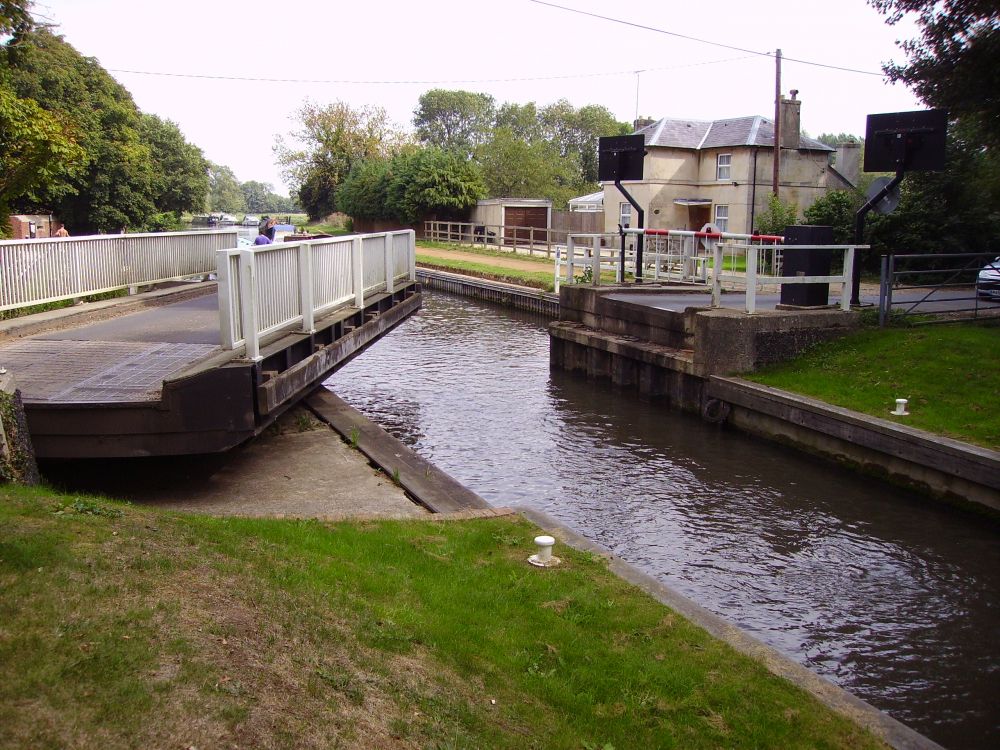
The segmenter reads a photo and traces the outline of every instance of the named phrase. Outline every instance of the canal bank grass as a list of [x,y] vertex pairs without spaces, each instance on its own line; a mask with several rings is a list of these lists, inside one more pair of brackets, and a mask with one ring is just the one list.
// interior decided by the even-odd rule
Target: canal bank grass
[[[798,358],[743,377],[756,382],[820,399],[829,403],[996,450],[1000,449],[1000,325],[994,323],[960,323],[879,329],[870,328],[816,346]],[[897,398],[907,398],[909,417],[891,416]]]
[[[526,255],[488,249],[482,247],[458,246],[446,243],[421,241],[417,246],[416,262],[422,267],[535,288],[550,292],[554,290],[554,258]],[[589,269],[578,265],[574,276],[581,281],[589,276]],[[601,278],[604,283],[613,283],[615,278],[614,272],[603,272]],[[454,253],[454,258],[439,252],[433,254],[421,253],[421,248]],[[480,256],[481,260],[474,261],[465,256],[471,255]],[[535,271],[530,266],[536,266],[539,270]]]
[[517,516],[461,521],[328,523],[183,515],[93,498],[4,486],[0,493],[0,748],[100,747],[491,748],[880,748],[876,739],[608,572],[602,559],[560,546],[561,567],[541,570],[526,563],[537,528]]

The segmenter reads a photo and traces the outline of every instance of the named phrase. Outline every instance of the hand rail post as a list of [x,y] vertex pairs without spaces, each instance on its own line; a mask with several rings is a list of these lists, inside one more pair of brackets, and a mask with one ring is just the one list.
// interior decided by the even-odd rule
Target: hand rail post
[[229,250],[216,250],[217,266],[216,275],[217,281],[221,347],[226,350],[234,350],[236,341],[236,335],[233,317],[233,299],[234,283],[239,284],[239,279],[230,278],[230,271]]
[[723,263],[723,253],[721,243],[716,241],[711,243],[711,248],[713,260],[713,271],[712,298],[711,307],[716,308],[721,307],[721,287]]
[[844,254],[844,262],[843,272],[844,280],[841,295],[841,307],[842,311],[850,311],[850,292],[852,287],[853,260],[855,251],[855,247],[849,247]]
[[573,283],[574,277],[574,267],[575,245],[572,237],[570,237],[568,242],[567,249],[566,276],[566,283]]
[[746,274],[746,312],[749,314],[755,314],[756,302],[757,273],[758,265],[758,254],[759,246],[755,245],[749,245],[747,249]]
[[263,358],[260,356],[256,284],[256,253],[251,249],[240,250],[240,283],[241,317],[246,350],[246,358],[253,361],[259,361]]
[[[554,292],[558,295],[560,288],[560,283],[561,279],[560,272],[561,250],[557,244],[555,251],[554,268]],[[570,241],[569,236],[566,241]]]
[[302,316],[302,333],[311,334],[315,332],[313,289],[310,246],[305,242],[298,245],[298,264],[300,307],[300,312]]
[[412,230],[407,230],[407,264],[409,272],[409,281],[416,281],[415,237],[415,231],[411,229]]
[[600,237],[595,235],[592,239],[592,255],[591,259],[592,277],[592,283],[596,286],[600,285],[601,266],[600,259]]
[[361,236],[356,236],[352,239],[351,252],[352,274],[352,289],[355,299],[355,307],[361,310],[364,306],[364,284],[362,254],[363,254],[363,241]]
[[386,232],[384,235],[384,248],[385,292],[390,295],[393,294],[394,288],[393,280],[394,270],[394,236],[392,232]]

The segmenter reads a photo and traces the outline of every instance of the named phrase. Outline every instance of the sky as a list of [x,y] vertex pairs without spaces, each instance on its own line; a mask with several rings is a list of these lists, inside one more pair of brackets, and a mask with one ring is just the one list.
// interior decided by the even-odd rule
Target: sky
[[[864,134],[866,114],[924,108],[907,87],[885,83],[881,63],[906,59],[895,43],[918,35],[908,19],[892,27],[863,0],[715,0],[711,3],[643,0],[621,3],[593,0],[551,0],[569,11],[531,0],[425,0],[418,2],[203,0],[36,0],[33,10],[82,54],[96,58],[133,96],[140,109],[172,121],[213,162],[231,167],[239,180],[271,183],[280,194],[288,192],[272,150],[278,135],[288,140],[297,128],[294,113],[307,99],[322,106],[340,100],[354,107],[380,105],[399,126],[410,130],[419,95],[434,87],[486,92],[502,102],[549,104],[564,98],[576,106],[603,104],[620,120],[632,122],[638,116],[708,120],[753,115],[774,118],[775,49],[782,49],[782,92],[799,89],[802,129],[812,136],[825,132]],[[867,72],[838,70],[806,62]]]

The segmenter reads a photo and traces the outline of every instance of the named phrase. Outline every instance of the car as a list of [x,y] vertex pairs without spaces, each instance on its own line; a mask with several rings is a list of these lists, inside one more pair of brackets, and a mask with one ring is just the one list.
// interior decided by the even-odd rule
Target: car
[[976,291],[979,296],[1000,300],[1000,257],[997,257],[980,271],[977,278],[976,287]]

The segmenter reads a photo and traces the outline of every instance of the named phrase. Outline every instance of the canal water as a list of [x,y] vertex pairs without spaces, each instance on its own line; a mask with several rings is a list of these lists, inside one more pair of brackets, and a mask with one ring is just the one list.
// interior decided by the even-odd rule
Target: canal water
[[442,293],[425,292],[423,310],[334,374],[325,385],[421,454],[496,505],[524,504],[536,507],[896,718],[950,748],[1000,747],[998,700],[1000,693],[1000,527],[766,441],[753,439],[650,402],[549,369],[546,320]]

